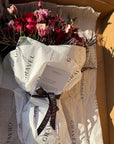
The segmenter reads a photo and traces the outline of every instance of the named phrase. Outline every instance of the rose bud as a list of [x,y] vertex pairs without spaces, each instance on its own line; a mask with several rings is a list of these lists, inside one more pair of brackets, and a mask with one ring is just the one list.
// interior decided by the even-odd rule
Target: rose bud
[[16,6],[15,5],[11,5],[13,6],[10,6],[10,8],[7,8],[8,12],[12,15],[14,16],[18,14],[18,10]]
[[38,3],[38,7],[41,8],[42,6],[42,4],[40,0]]
[[14,29],[15,31],[14,21],[12,19],[8,24],[8,26]]

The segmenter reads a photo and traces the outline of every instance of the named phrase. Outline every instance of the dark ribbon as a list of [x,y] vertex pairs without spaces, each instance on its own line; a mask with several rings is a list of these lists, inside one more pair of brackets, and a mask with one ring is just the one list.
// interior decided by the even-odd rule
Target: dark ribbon
[[54,93],[47,93],[47,92],[42,89],[44,88],[38,88],[40,89],[36,90],[37,95],[32,95],[32,97],[39,98],[48,98],[49,102],[49,106],[46,114],[43,120],[37,130],[38,135],[41,133],[47,124],[50,118],[50,123],[51,127],[55,130],[55,125],[56,117],[56,113],[59,109],[58,110],[56,99],[59,99],[60,95],[54,95]]

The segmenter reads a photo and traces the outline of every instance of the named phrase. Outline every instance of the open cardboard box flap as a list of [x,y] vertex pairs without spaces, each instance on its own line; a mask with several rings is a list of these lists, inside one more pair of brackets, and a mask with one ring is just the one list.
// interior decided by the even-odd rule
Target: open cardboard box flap
[[[113,13],[114,7],[114,1],[112,0],[91,0],[93,1],[87,0],[80,0],[82,1],[74,0],[70,0],[72,1],[66,0],[43,0],[45,1],[54,2],[58,4],[70,5],[87,6],[91,6],[95,11],[100,12],[101,12],[101,14],[98,20],[96,30],[99,30],[99,33],[97,47],[97,61],[98,65],[97,80],[97,89],[96,91],[98,103],[100,114],[103,132],[103,134],[104,144],[113,144],[114,140],[114,129],[111,118],[110,119],[110,113],[112,114],[113,114],[113,112],[111,113],[112,109],[114,105],[114,93],[113,89],[114,81],[113,82],[114,76],[114,57],[113,59],[114,52],[113,47],[114,49],[114,39],[113,41],[114,35],[114,11]],[[9,3],[17,3],[30,2],[34,0],[9,0]],[[112,118],[113,116],[111,114],[111,116]],[[102,39],[102,41],[99,40]]]
[[[42,1],[46,1],[53,2],[59,4],[70,5],[85,6],[91,6],[95,10],[102,13],[102,16],[106,16],[109,12],[114,10],[114,1],[112,0],[108,1],[110,0],[91,0],[93,1],[87,0],[80,0],[82,1],[74,0],[70,0],[72,1],[66,0],[61,0],[63,1],[59,0],[44,0]],[[25,1],[21,0],[9,0],[11,4],[12,3],[20,3],[27,2],[31,2],[34,0],[23,0]]]

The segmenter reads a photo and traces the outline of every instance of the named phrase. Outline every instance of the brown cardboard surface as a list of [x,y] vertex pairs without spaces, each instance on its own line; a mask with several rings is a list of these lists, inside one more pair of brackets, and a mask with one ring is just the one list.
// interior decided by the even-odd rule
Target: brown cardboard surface
[[105,49],[104,50],[104,60],[105,68],[104,66],[105,72],[105,78],[106,82],[105,80],[106,88],[107,101],[108,115],[108,122],[110,137],[109,135],[110,140],[110,144],[113,144],[114,140],[114,129],[112,121],[110,117],[110,114],[114,105],[114,80],[113,82],[114,78],[114,59],[111,54],[110,52]]
[[110,114],[110,116],[112,120],[113,125],[114,127],[114,105],[113,108]]
[[113,41],[114,37],[114,11],[109,18],[108,22],[107,20],[107,25],[104,31],[103,32],[103,39],[104,43],[103,43],[106,49],[109,50],[112,55],[114,55],[114,50],[113,52],[114,44],[114,39]]
[[96,94],[98,102],[98,106],[100,115],[101,123],[103,135],[104,144],[109,144],[109,138],[108,125],[107,112],[107,108],[106,95],[105,86],[105,82],[104,67],[103,52],[103,48],[101,48],[98,44],[97,47],[97,67],[98,65],[97,74],[97,85]]
[[[114,104],[114,92],[113,88],[114,84],[113,78],[114,79],[114,44],[114,11],[113,13],[109,13],[105,19],[101,19],[100,23],[101,31],[100,31],[102,35],[103,40],[102,41],[102,45],[99,47],[97,47],[98,62],[98,75],[97,92],[97,96],[99,104],[100,111],[102,124],[103,128],[103,130],[104,140],[106,141],[108,133],[109,133],[109,144],[113,144],[114,140],[114,129],[113,124],[111,118],[112,117],[114,117],[112,112],[111,116],[110,118],[110,114],[113,108]],[[102,66],[105,68],[102,68],[103,72],[102,71],[102,76],[100,76],[100,72],[99,72],[101,69],[99,66],[99,59],[101,58],[103,62]],[[101,103],[104,99],[104,104],[103,105],[104,108],[103,111],[106,107],[107,111],[108,112],[103,112],[102,109]],[[105,92],[106,97],[104,98],[101,95]],[[105,121],[107,120],[103,118],[107,116],[108,123]],[[107,132],[106,131],[106,124],[108,127]],[[103,82],[101,87],[101,84],[98,82]],[[101,90],[103,90],[102,87],[104,85],[104,91]],[[99,85],[101,89],[99,93]],[[99,48],[103,50],[100,52]],[[100,97],[99,99],[99,95],[100,93]],[[103,84],[105,83],[105,85]],[[107,133],[107,135],[105,134]]]
[[111,54],[110,52],[105,49],[104,50],[104,60],[105,68],[104,66],[105,73],[105,77],[106,93],[106,97],[107,95],[106,99],[107,103],[108,115],[107,114],[108,120],[109,134],[110,144],[113,144],[114,140],[114,129],[113,124],[111,119],[110,114],[114,105],[114,59]]

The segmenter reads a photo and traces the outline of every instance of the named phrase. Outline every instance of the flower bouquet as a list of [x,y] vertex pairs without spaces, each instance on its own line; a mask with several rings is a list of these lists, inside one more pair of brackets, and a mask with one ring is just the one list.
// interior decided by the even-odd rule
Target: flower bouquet
[[[0,40],[1,48],[1,57],[4,58],[10,51],[10,60],[12,68],[13,69],[15,78],[19,86],[20,87],[14,90],[16,102],[16,110],[18,129],[18,135],[22,143],[23,144],[31,144],[35,143],[44,144],[50,144],[61,143],[70,144],[71,142],[64,114],[62,108],[60,100],[60,96],[62,92],[67,91],[73,87],[81,78],[81,69],[85,62],[86,56],[86,49],[89,44],[93,44],[94,41],[90,40],[90,43],[88,43],[87,39],[80,36],[78,32],[79,28],[74,27],[73,24],[74,19],[68,19],[68,22],[65,22],[58,14],[54,16],[50,11],[46,9],[42,9],[41,2],[38,2],[38,10],[36,10],[32,13],[28,13],[21,17],[18,16],[18,10],[13,4],[8,10],[11,15],[13,19],[8,23],[8,27],[1,30]],[[79,53],[83,55],[83,59],[79,57]],[[62,132],[63,128],[65,133]]]

